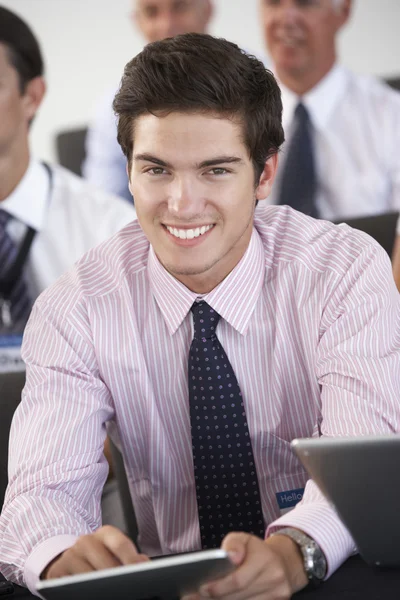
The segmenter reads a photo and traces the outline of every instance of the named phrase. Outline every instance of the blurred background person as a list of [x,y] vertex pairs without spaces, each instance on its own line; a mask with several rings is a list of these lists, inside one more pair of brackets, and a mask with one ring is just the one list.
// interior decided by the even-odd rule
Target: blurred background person
[[[117,133],[116,118],[112,109],[112,103],[117,90],[115,86],[103,97],[95,111],[95,116],[89,128],[86,139],[86,156],[83,166],[83,174],[86,179],[101,187],[105,190],[123,197],[132,202],[132,197],[128,188],[128,180],[126,172],[126,160],[117,141]],[[133,9],[131,15],[132,23],[143,36],[147,43],[189,32],[205,33],[212,15],[213,7],[211,0],[133,0]]]
[[341,65],[337,57],[338,34],[349,18],[352,6],[352,0],[260,0],[260,13],[266,44],[273,63],[273,69],[280,83],[284,108],[283,121],[286,137],[275,189],[268,202],[286,204],[313,216],[333,220],[378,214],[400,209],[400,163],[398,159],[398,144],[400,137],[400,94],[376,78],[358,75]]
[[31,304],[42,290],[52,283],[86,251],[114,233],[135,217],[135,211],[122,200],[98,190],[87,182],[59,166],[45,164],[31,155],[29,147],[29,134],[30,126],[39,108],[45,93],[44,66],[39,44],[29,27],[17,15],[0,6],[0,258],[0,281],[4,282],[8,277],[8,273],[15,263],[20,248],[27,236],[32,237],[30,248],[21,272],[11,287],[10,293],[1,294],[3,325],[20,317],[22,308],[25,316],[29,313]]
[[[33,303],[38,295],[88,250],[113,234],[136,217],[134,208],[122,199],[104,192],[60,166],[46,164],[31,155],[29,144],[30,127],[45,95],[44,64],[39,44],[29,26],[15,14],[0,6],[0,341],[12,338],[12,347],[0,342],[0,372],[21,370],[25,368],[19,353],[23,330]],[[119,517],[121,513],[114,482],[105,488],[103,521],[122,526]],[[107,459],[111,457],[106,444]]]

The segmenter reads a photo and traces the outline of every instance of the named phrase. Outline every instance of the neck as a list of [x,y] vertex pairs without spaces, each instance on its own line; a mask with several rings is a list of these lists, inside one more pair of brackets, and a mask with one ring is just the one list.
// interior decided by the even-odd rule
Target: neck
[[0,203],[4,200],[12,193],[19,183],[28,169],[30,156],[29,155],[29,149],[27,143],[23,149],[19,148],[17,152],[11,152],[4,156],[0,155]]
[[169,271],[171,274],[191,291],[197,294],[205,294],[210,292],[215,288],[226,278],[242,259],[249,246],[253,229],[253,223],[254,211],[246,227],[246,228],[236,242],[223,257],[210,264],[203,272],[194,274],[184,273],[180,273]]
[[279,81],[288,89],[298,96],[303,96],[317,86],[320,82],[329,72],[333,67],[336,61],[336,56],[334,55],[330,58],[329,62],[325,64],[323,69],[317,70],[306,74],[300,73],[292,73],[285,71],[280,71],[278,66],[276,68],[276,73]]

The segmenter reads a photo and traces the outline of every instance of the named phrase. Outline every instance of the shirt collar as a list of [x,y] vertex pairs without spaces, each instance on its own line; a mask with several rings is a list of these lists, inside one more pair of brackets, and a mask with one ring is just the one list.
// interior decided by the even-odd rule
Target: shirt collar
[[48,200],[49,190],[49,179],[45,167],[39,162],[31,158],[26,172],[14,190],[1,204],[1,208],[7,211],[11,216],[38,231],[41,230],[44,220]]
[[301,100],[307,109],[314,127],[322,129],[328,124],[329,118],[335,108],[345,93],[349,78],[347,69],[336,63],[323,79],[318,84],[302,97],[299,97],[281,83],[280,84],[282,94],[283,110],[283,128],[287,132],[293,119],[295,108]]
[[257,231],[254,227],[248,248],[240,261],[228,276],[215,288],[207,294],[201,296],[191,291],[169,273],[160,263],[152,247],[150,246],[148,265],[149,278],[153,293],[158,304],[170,334],[174,334],[182,323],[196,299],[202,298],[224,319],[241,334],[245,335],[255,306],[263,285],[265,273],[265,264],[263,244]]

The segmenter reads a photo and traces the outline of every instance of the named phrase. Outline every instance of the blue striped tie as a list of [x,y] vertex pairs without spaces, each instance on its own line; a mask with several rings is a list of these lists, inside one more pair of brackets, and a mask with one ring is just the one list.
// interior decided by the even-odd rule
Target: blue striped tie
[[[2,309],[0,312],[0,328],[13,329],[17,326],[25,324],[30,312],[32,304],[28,292],[26,284],[22,274],[14,284],[9,298],[2,298],[0,294],[0,301],[2,305]],[[7,232],[6,227],[8,222],[11,217],[6,211],[0,208],[0,282],[4,282],[18,254],[18,249]]]

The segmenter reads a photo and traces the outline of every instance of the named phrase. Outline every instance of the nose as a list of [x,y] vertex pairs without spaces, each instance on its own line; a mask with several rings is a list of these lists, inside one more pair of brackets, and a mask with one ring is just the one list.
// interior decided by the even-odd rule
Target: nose
[[300,16],[300,10],[298,6],[291,0],[287,2],[282,2],[277,9],[276,16],[277,20],[281,25],[290,27],[296,25]]
[[203,213],[205,203],[200,191],[199,187],[193,179],[188,177],[181,177],[179,178],[174,178],[174,181],[170,185],[168,197],[168,210],[171,215],[183,221],[186,220],[188,221]]
[[175,24],[173,16],[170,11],[166,10],[161,12],[158,19],[158,30],[159,40],[164,39],[168,37],[172,37],[176,34],[175,29]]

